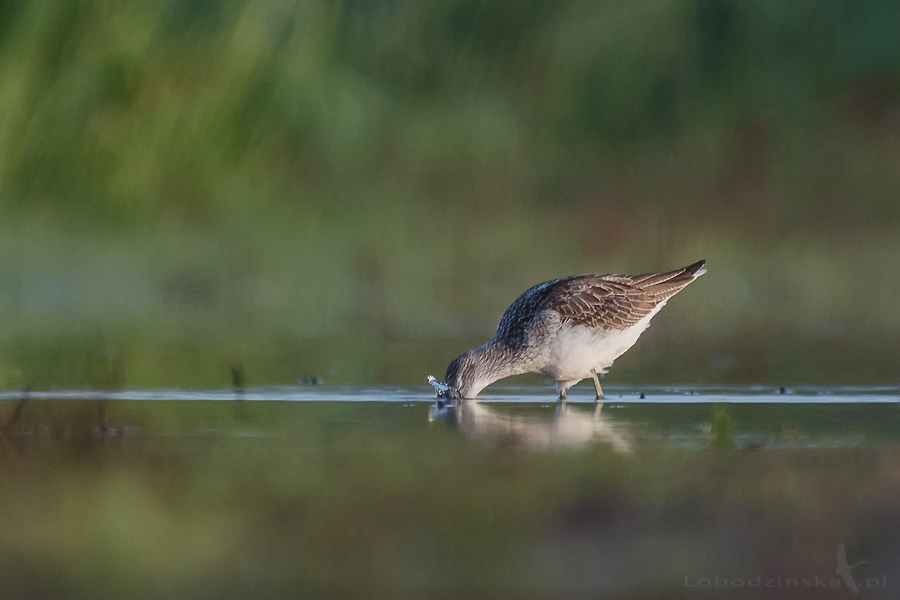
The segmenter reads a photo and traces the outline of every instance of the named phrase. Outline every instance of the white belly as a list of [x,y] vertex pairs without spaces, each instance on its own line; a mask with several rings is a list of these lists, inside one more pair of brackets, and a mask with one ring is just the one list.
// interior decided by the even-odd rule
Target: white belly
[[552,344],[546,366],[541,373],[558,381],[576,382],[591,376],[591,369],[601,373],[611,366],[615,360],[630,348],[649,325],[651,318],[665,305],[661,302],[653,311],[634,325],[624,330],[599,330],[587,327],[562,324],[556,339]]

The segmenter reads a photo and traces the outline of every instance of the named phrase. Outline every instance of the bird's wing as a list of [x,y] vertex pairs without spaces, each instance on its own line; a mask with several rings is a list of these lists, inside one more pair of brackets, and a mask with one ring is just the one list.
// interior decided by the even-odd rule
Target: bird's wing
[[638,322],[642,318],[646,316],[659,304],[660,300],[636,287],[625,277],[594,276],[590,275],[573,278],[560,282],[558,292],[548,297],[543,307],[558,312],[563,319],[573,324],[606,329],[623,329]]
[[505,312],[498,327],[496,335],[514,347],[525,342],[528,325],[542,310],[555,310],[563,318],[575,324],[612,329],[622,329],[637,322],[704,272],[702,268],[706,261],[701,261],[682,269],[660,274],[646,274],[635,276],[609,275],[583,275],[554,280],[535,285],[522,294]]
[[687,267],[666,273],[631,276],[613,275],[586,275],[567,278],[556,282],[553,292],[547,295],[544,301],[544,307],[557,311],[563,318],[575,324],[606,329],[623,329],[636,323],[648,315],[661,303],[666,301],[703,273],[702,268],[704,260]]

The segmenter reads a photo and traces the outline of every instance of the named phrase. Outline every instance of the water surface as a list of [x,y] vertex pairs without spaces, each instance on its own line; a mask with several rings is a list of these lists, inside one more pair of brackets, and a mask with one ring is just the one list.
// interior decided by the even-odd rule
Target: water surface
[[[0,592],[7,596],[88,597],[245,597],[250,593],[279,597],[498,597],[510,598],[759,597],[766,580],[773,581],[764,597],[849,597],[853,583],[860,597],[893,598],[900,589],[900,397],[892,387],[679,387],[605,388],[607,397],[601,405],[577,388],[564,405],[554,401],[551,387],[490,387],[481,399],[450,407],[439,404],[425,385],[408,387],[255,386],[242,390],[6,391],[0,400],[0,509]],[[841,548],[851,570],[839,573]]]
[[[106,390],[82,389],[17,390],[0,391],[0,400],[21,398],[46,399],[166,400],[183,401],[218,400],[276,401],[427,402],[434,400],[434,390],[429,386],[332,386],[309,384],[294,386],[265,386],[208,390],[160,389]],[[900,386],[801,386],[783,387],[763,385],[674,386],[646,385],[639,388],[610,385],[605,385],[605,402],[690,403],[876,403],[900,401]],[[552,386],[515,386],[493,385],[478,396],[480,402],[545,403],[557,401]],[[568,403],[594,402],[593,388],[587,393],[589,385],[570,390]]]

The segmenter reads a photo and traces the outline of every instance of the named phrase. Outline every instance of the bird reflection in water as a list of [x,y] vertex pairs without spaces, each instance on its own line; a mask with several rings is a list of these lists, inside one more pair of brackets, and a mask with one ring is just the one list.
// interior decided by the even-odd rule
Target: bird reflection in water
[[569,407],[565,401],[556,402],[555,415],[539,414],[518,414],[502,410],[475,400],[463,400],[455,403],[438,400],[429,410],[429,421],[444,420],[449,427],[458,427],[468,438],[492,445],[518,445],[531,448],[542,449],[559,447],[576,449],[595,443],[608,444],[615,452],[631,453],[631,445],[628,434],[623,425],[615,422],[602,413],[603,402],[594,403],[591,412]]

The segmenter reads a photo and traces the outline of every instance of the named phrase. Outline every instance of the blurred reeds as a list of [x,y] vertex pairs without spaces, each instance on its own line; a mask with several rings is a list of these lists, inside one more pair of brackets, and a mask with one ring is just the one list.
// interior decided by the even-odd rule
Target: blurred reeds
[[[339,338],[338,354],[354,354],[354,341],[455,340],[453,351],[486,336],[515,295],[538,281],[579,272],[644,272],[707,258],[710,273],[668,307],[649,334],[672,340],[748,340],[735,346],[765,346],[761,362],[771,362],[780,340],[798,337],[811,343],[891,343],[900,336],[900,276],[900,39],[892,25],[900,16],[896,2],[663,0],[639,3],[521,0],[204,1],[156,0],[140,3],[64,0],[0,4],[0,349],[12,354],[17,344],[64,346],[66,335],[100,337],[163,354],[173,337],[223,349],[215,364],[285,345]],[[335,376],[346,382],[373,360],[370,353]],[[419,381],[422,373],[410,369],[370,380]],[[867,379],[895,381],[896,360]],[[291,380],[304,370],[287,366],[266,381]],[[21,367],[7,366],[3,379],[14,382]],[[168,375],[161,369],[148,378],[164,385]]]

